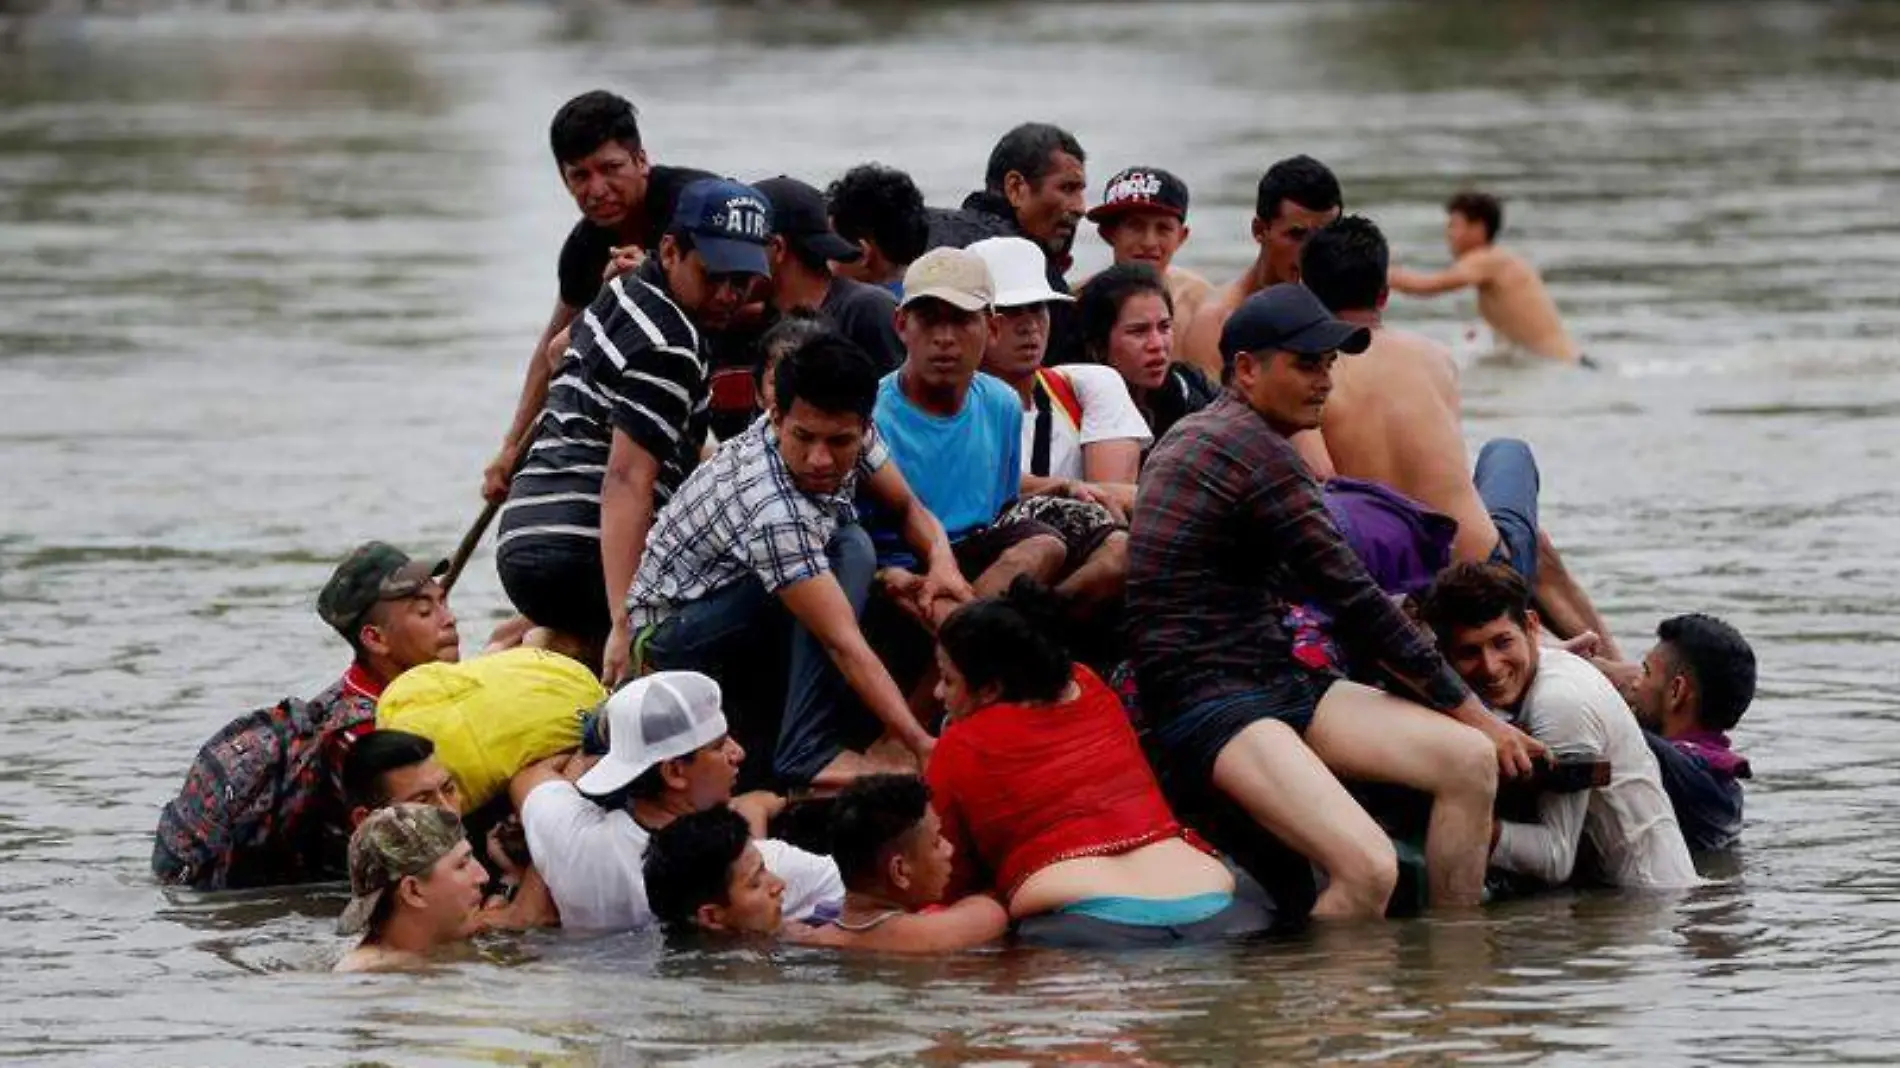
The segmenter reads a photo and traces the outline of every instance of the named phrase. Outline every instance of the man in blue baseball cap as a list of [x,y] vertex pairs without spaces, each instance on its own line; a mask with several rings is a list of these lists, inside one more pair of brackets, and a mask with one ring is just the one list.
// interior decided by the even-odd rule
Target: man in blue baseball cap
[[772,216],[768,200],[755,189],[731,180],[701,179],[685,186],[658,251],[635,271],[610,280],[576,322],[523,467],[513,481],[499,520],[497,566],[504,589],[517,609],[532,622],[555,633],[549,647],[600,667],[603,680],[611,689],[625,673],[630,651],[625,601],[654,516],[697,463],[707,432],[707,333],[729,327],[757,280],[767,275]]
[[[1282,283],[1244,299],[1224,324],[1219,338],[1226,389],[1214,403],[1177,423],[1152,453],[1142,475],[1129,544],[1127,615],[1143,622],[1134,639],[1141,707],[1173,776],[1212,788],[1328,874],[1328,883],[1312,909],[1316,919],[1381,916],[1397,882],[1397,861],[1391,841],[1339,782],[1337,775],[1406,785],[1433,797],[1425,850],[1432,902],[1439,907],[1476,904],[1482,887],[1498,775],[1526,773],[1539,744],[1492,716],[1435,648],[1385,595],[1329,518],[1319,488],[1287,438],[1319,425],[1337,358],[1365,351],[1371,336],[1365,327],[1337,320],[1303,285]],[[1334,636],[1362,663],[1376,664],[1391,681],[1389,694],[1307,668],[1295,657],[1285,621],[1289,605],[1304,600],[1331,616]]]

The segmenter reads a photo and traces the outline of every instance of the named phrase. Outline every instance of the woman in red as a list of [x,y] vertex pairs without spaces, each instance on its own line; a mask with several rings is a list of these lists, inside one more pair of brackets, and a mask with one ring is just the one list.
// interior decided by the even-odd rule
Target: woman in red
[[1169,810],[1116,694],[1051,637],[1060,624],[1047,590],[1020,579],[1005,597],[975,602],[955,611],[938,631],[939,696],[950,716],[925,775],[946,836],[956,848],[952,895],[989,889],[1004,900],[1023,943],[1108,948],[1174,944],[1258,933],[1271,925],[1271,912],[1254,893],[1236,898],[1236,877],[1215,855],[1193,840]]

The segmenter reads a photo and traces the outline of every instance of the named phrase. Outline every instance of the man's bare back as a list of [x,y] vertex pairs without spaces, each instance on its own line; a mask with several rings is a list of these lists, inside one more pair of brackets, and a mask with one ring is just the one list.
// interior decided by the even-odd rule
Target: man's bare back
[[1213,382],[1221,382],[1222,361],[1219,349],[1220,336],[1225,323],[1245,299],[1262,288],[1251,270],[1235,281],[1212,290],[1194,313],[1175,350],[1175,358],[1196,367]]
[[1448,349],[1420,335],[1375,325],[1369,349],[1335,364],[1333,390],[1324,408],[1321,432],[1335,472],[1347,477],[1381,482],[1458,522],[1452,553],[1457,561],[1486,560],[1497,546],[1499,534],[1475,487],[1461,428],[1461,407],[1455,363]]
[[1577,362],[1581,353],[1564,327],[1556,307],[1538,271],[1528,261],[1496,245],[1483,245],[1463,254],[1448,270],[1434,274],[1423,274],[1394,267],[1389,279],[1392,289],[1411,295],[1428,296],[1468,287],[1476,287],[1478,311],[1499,337],[1534,355],[1566,362]]

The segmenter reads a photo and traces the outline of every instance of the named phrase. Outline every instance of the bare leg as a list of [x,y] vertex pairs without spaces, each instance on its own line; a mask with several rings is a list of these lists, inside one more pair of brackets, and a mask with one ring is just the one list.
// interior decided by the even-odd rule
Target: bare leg
[[1036,535],[1016,544],[1006,550],[971,584],[978,599],[1001,595],[1017,577],[1027,575],[1045,584],[1053,583],[1066,559],[1067,549],[1061,539],[1051,535]]
[[1262,720],[1247,726],[1222,749],[1213,766],[1212,783],[1236,802],[1257,822],[1325,871],[1330,882],[1315,903],[1311,916],[1318,919],[1381,918],[1397,881],[1397,861],[1391,842],[1381,827],[1364,811],[1292,728],[1275,720]]
[[1585,592],[1568,571],[1554,544],[1544,531],[1538,530],[1537,581],[1534,596],[1541,617],[1557,638],[1566,639],[1588,630],[1599,636],[1599,654],[1608,659],[1621,660],[1620,653],[1604,622]]
[[1342,681],[1328,689],[1306,734],[1306,742],[1329,769],[1345,777],[1403,785],[1432,794],[1433,804],[1425,848],[1431,902],[1434,907],[1475,906],[1481,899],[1497,782],[1497,764],[1493,746],[1482,734],[1443,715],[1369,687]]
[[1121,597],[1125,587],[1127,571],[1127,534],[1118,531],[1107,538],[1086,561],[1055,587],[1055,592],[1072,606],[1077,616],[1090,616],[1100,609],[1113,604]]

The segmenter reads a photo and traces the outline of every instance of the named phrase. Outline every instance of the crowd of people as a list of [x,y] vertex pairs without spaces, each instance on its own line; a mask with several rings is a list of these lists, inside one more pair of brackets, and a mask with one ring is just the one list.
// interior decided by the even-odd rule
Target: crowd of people
[[[1468,191],[1446,206],[1451,268],[1427,275],[1397,267],[1375,222],[1349,213],[1335,173],[1307,155],[1275,162],[1258,182],[1251,266],[1218,288],[1173,263],[1189,234],[1187,183],[1149,164],[1119,170],[1089,206],[1085,150],[1069,131],[1027,122],[996,143],[979,189],[955,209],[931,208],[904,172],[869,162],[824,188],[784,175],[750,183],[652,161],[632,104],[601,90],[568,101],[551,124],[552,155],[581,214],[559,255],[559,300],[530,356],[515,416],[482,480],[499,509],[496,569],[517,613],[466,663],[440,565],[370,541],[341,562],[317,604],[355,656],[334,687],[241,716],[207,743],[160,820],[152,866],[162,882],[208,890],[348,878],[345,970],[408,967],[489,927],[642,928],[890,952],[945,952],[997,942],[1104,948],[1175,945],[1399,912],[1409,856],[1426,908],[1455,909],[1549,885],[1677,889],[1697,882],[1691,852],[1726,848],[1740,832],[1745,761],[1727,739],[1755,693],[1754,653],[1732,626],[1700,613],[1663,620],[1647,655],[1628,663],[1540,520],[1540,470],[1526,442],[1495,439],[1467,459],[1456,363],[1444,345],[1384,324],[1387,295],[1476,287],[1482,315],[1508,341],[1556,361],[1583,362],[1533,267],[1498,245],[1499,201]],[[1070,248],[1083,221],[1095,223],[1115,263],[1072,286]]]

